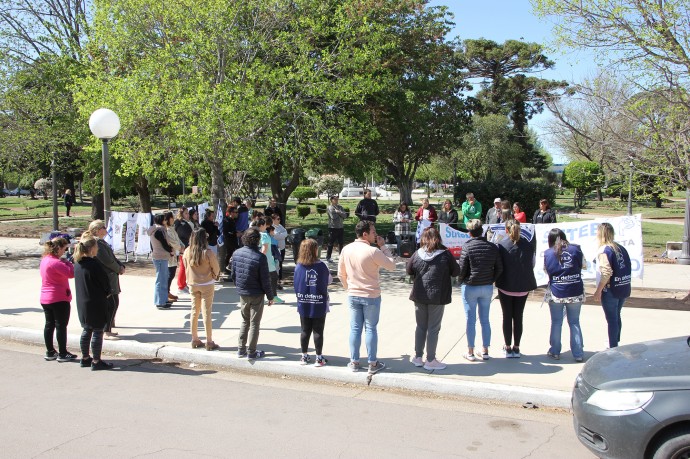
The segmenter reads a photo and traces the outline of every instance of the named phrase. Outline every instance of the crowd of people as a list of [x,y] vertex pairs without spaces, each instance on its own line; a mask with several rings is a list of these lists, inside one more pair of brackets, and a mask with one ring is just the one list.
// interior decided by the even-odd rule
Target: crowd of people
[[[443,370],[447,366],[437,358],[436,351],[445,305],[452,303],[453,279],[458,278],[466,320],[467,352],[462,355],[469,361],[490,359],[491,333],[489,313],[495,286],[503,315],[503,357],[521,358],[520,343],[523,332],[523,313],[529,293],[537,288],[533,270],[536,260],[535,245],[521,236],[520,225],[526,219],[519,204],[497,198],[486,216],[487,222],[503,223],[507,237],[497,244],[487,241],[481,219],[482,207],[470,192],[459,213],[447,199],[438,213],[426,198],[414,215],[405,203],[399,206],[393,217],[398,248],[411,240],[413,219],[425,229],[406,263],[406,272],[413,278],[410,299],[414,303],[416,324],[412,364],[430,370]],[[236,199],[225,210],[221,234],[214,210],[207,210],[200,224],[195,209],[180,208],[176,217],[170,212],[155,215],[153,225],[149,228],[155,272],[153,304],[159,309],[167,309],[179,298],[170,291],[176,273],[178,290],[191,296],[191,347],[213,351],[220,347],[212,340],[212,313],[215,285],[225,270],[239,295],[241,323],[237,349],[238,358],[260,359],[266,354],[257,347],[264,306],[284,302],[280,297],[287,232],[282,211],[273,199],[263,212],[253,208],[253,201]],[[377,357],[378,327],[381,303],[380,269],[393,271],[397,263],[384,238],[376,233],[377,204],[366,193],[356,213],[360,219],[355,228],[355,242],[343,244],[343,221],[347,215],[334,195],[327,209],[329,220],[329,243],[325,263],[319,259],[318,244],[313,238],[302,241],[296,260],[293,284],[300,321],[300,363],[310,365],[309,342],[313,334],[316,366],[324,366],[328,361],[323,355],[325,321],[329,308],[328,286],[333,280],[329,266],[335,244],[339,249],[337,275],[346,292],[350,318],[350,370],[359,372],[361,340],[364,332],[368,373],[373,374],[386,367]],[[77,310],[83,330],[81,341],[81,366],[99,370],[113,367],[100,359],[103,339],[118,339],[114,321],[118,307],[119,278],[126,270],[105,241],[106,228],[102,220],[93,221],[77,243],[73,263],[64,257],[68,242],[60,237],[47,241],[40,267],[42,282],[40,301],[45,313],[46,360],[68,361],[78,357],[67,350],[66,333],[72,296],[68,280],[75,278]],[[549,232],[543,267],[549,278],[546,296],[552,317],[548,357],[560,360],[562,323],[566,317],[570,328],[570,347],[575,361],[584,360],[582,331],[578,319],[585,297],[581,271],[587,267],[580,246],[568,242],[564,233],[556,227]],[[625,248],[614,241],[613,226],[603,223],[598,226],[597,283],[594,300],[601,301],[608,325],[609,347],[616,347],[620,340],[622,307],[630,292],[631,270],[630,259]],[[468,232],[470,237],[457,260],[442,243],[441,235],[433,222],[442,222]],[[533,222],[555,222],[556,216],[543,199]],[[222,235],[226,249],[223,263],[219,263],[217,244]],[[198,319],[202,315],[207,342],[199,338]],[[481,346],[476,346],[477,317],[481,328]],[[53,347],[56,334],[58,350]]]

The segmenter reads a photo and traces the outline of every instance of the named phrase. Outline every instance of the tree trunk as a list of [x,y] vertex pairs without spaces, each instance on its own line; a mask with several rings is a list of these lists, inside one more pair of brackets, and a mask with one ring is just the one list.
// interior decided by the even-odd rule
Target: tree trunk
[[150,192],[148,186],[148,181],[145,177],[141,176],[136,180],[135,179],[134,187],[138,195],[140,203],[141,212],[146,213],[150,213],[152,209],[151,208],[151,199]]
[[601,202],[603,201],[603,195],[600,187],[597,187],[596,192],[596,199]]
[[412,182],[411,178],[405,179],[399,178],[401,177],[396,177],[397,182],[398,180],[399,192],[400,195],[399,200],[400,203],[406,203],[409,207],[412,203]]
[[222,162],[220,153],[215,150],[213,158],[208,161],[211,169],[211,201],[210,206],[214,208],[218,207],[220,201],[219,210],[222,211],[225,207],[224,182]]
[[293,161],[292,175],[285,188],[283,188],[282,183],[283,183],[281,173],[283,166],[283,162],[281,158],[275,158],[273,164],[272,171],[269,177],[269,181],[272,196],[276,198],[277,203],[285,218],[285,222],[287,225],[287,202],[291,194],[299,184],[301,167],[297,161]]
[[104,208],[103,195],[104,194],[101,193],[92,195],[92,199],[91,216],[92,220],[101,219],[99,220],[104,220]]

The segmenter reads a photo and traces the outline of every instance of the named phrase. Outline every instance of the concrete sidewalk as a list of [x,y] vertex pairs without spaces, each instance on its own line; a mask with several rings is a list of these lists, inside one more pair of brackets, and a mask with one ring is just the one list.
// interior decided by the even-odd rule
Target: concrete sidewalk
[[[414,306],[408,298],[411,286],[403,281],[404,266],[400,263],[394,273],[383,272],[382,308],[378,331],[379,339],[378,356],[388,367],[372,378],[372,385],[499,400],[515,403],[531,402],[547,406],[568,407],[572,383],[583,365],[575,363],[569,350],[569,332],[566,324],[562,333],[563,351],[559,362],[545,357],[549,342],[550,320],[548,305],[541,306],[541,297],[530,295],[524,315],[524,332],[521,344],[522,359],[506,359],[502,357],[501,309],[497,299],[492,302],[490,318],[492,330],[491,360],[470,363],[461,357],[467,349],[465,334],[465,319],[458,287],[453,290],[453,302],[446,307],[437,354],[448,366],[447,370],[431,372],[413,366],[409,361],[414,347]],[[235,357],[240,320],[236,290],[230,283],[219,284],[215,296],[213,316],[213,338],[221,347],[220,353],[190,348],[189,296],[185,295],[169,310],[158,310],[153,305],[153,277],[127,274],[121,277],[122,290],[116,328],[122,339],[118,341],[106,341],[105,350],[187,362],[191,362],[355,383],[368,384],[366,372],[353,373],[346,369],[348,358],[349,314],[344,289],[337,283],[331,287],[332,306],[326,322],[324,352],[330,362],[326,368],[299,365],[299,321],[292,289],[287,288],[279,294],[288,303],[265,308],[258,347],[268,353],[266,358],[252,363]],[[0,338],[42,343],[43,313],[39,303],[40,277],[36,268],[40,260],[34,258],[13,263],[0,263],[3,291],[8,293],[0,306]],[[625,308],[623,314],[622,344],[673,336],[687,335],[688,312],[653,309]],[[644,281],[635,281],[635,287],[687,290],[690,285],[690,267],[670,264],[647,264]],[[581,321],[587,358],[607,346],[606,322],[601,307],[590,300],[582,307]],[[32,245],[39,254],[40,246],[20,240],[0,238],[0,262],[5,249],[28,256]],[[69,347],[72,352],[78,353],[78,335],[81,330],[73,300]],[[477,323],[477,344],[481,343],[481,326]],[[366,361],[366,350],[363,341],[361,354]]]

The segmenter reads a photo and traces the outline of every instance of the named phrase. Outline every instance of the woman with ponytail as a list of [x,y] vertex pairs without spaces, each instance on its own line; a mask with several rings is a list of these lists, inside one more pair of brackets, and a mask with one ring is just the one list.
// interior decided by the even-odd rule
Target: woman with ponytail
[[83,328],[80,343],[82,355],[81,367],[89,367],[93,370],[104,370],[112,368],[113,364],[104,362],[101,357],[104,330],[109,320],[109,308],[112,291],[108,277],[102,265],[97,259],[99,245],[94,237],[82,237],[75,250],[74,259],[76,263],[75,268],[75,281],[77,308],[80,322]]
[[[43,256],[40,265],[40,273],[42,282],[40,296],[40,302],[45,314],[44,338],[46,349],[45,361],[57,360],[62,362],[74,359],[76,355],[69,353],[66,348],[67,338],[67,327],[70,315],[70,303],[72,296],[68,280],[74,277],[74,266],[70,262],[63,258],[69,244],[67,240],[57,236],[45,243]],[[55,333],[58,345],[58,351],[54,349],[53,338]]]
[[503,240],[498,244],[499,252],[503,265],[503,272],[496,282],[500,302],[503,314],[503,332],[505,345],[503,351],[505,358],[517,358],[521,357],[520,348],[520,343],[523,330],[523,314],[526,302],[530,291],[536,289],[537,285],[533,270],[535,263],[535,250],[531,243],[521,237],[520,224],[517,220],[507,220],[504,225],[509,238]]
[[548,234],[548,242],[549,248],[544,255],[544,268],[549,277],[549,284],[545,300],[549,302],[551,318],[550,348],[546,356],[556,360],[560,359],[561,345],[561,333],[564,316],[566,315],[570,329],[570,344],[572,354],[576,362],[582,362],[584,357],[582,332],[579,321],[581,306],[585,299],[584,287],[580,270],[586,269],[586,262],[579,246],[568,242],[563,231],[554,227]]

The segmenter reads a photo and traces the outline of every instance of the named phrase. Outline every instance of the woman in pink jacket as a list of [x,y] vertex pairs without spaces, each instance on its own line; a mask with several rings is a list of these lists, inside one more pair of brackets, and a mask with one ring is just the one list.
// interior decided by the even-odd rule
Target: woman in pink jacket
[[[44,360],[57,360],[63,362],[74,360],[77,356],[68,352],[66,347],[67,335],[67,327],[70,315],[70,303],[72,296],[68,280],[74,277],[74,267],[72,263],[62,258],[68,247],[68,240],[58,237],[47,242],[44,247],[44,253],[40,265],[40,272],[42,280],[40,302],[44,310],[45,317],[44,338],[47,351]],[[55,350],[53,343],[53,336],[55,332],[58,345],[58,351]]]

